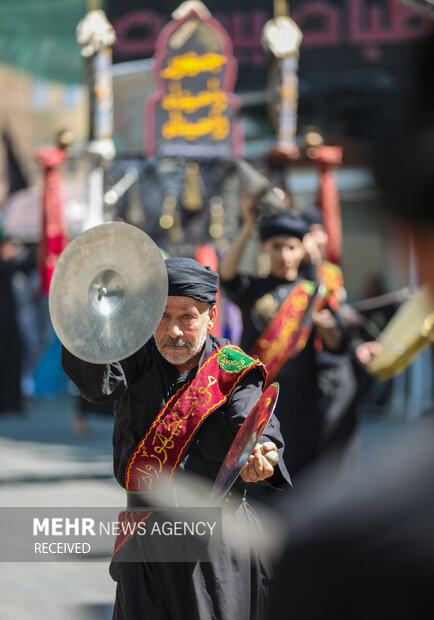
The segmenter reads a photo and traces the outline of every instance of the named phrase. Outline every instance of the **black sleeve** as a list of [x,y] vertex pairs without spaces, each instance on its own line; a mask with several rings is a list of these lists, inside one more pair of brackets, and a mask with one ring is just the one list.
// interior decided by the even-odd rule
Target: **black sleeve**
[[[231,395],[226,412],[227,423],[232,432],[234,437],[249,413],[251,409],[262,393],[264,377],[260,370],[254,369],[246,375]],[[270,440],[276,444],[279,457],[279,461],[275,468],[273,476],[262,482],[278,489],[286,490],[290,488],[291,484],[291,480],[283,460],[284,441],[280,431],[280,425],[276,416],[272,414],[259,440],[260,445]]]
[[[349,332],[345,323],[341,318],[338,311],[333,310],[327,303],[324,309],[328,309],[337,322],[337,326],[341,333],[342,337],[341,342],[338,349],[329,352],[335,354],[342,354],[347,353],[349,349],[350,341]],[[325,344],[323,342],[324,350],[329,351]]]
[[316,283],[317,277],[317,269],[316,265],[310,262],[301,262],[300,264],[298,273],[300,277],[311,281]]
[[92,402],[98,402],[115,400],[121,396],[123,392],[127,389],[129,384],[136,373],[138,364],[137,353],[124,360],[107,364],[97,364],[86,362],[76,357],[62,345],[62,366],[65,372],[76,385],[83,396],[88,400]]
[[250,293],[252,284],[252,277],[246,274],[237,274],[232,280],[225,280],[220,277],[220,282],[223,290],[229,299],[237,305],[242,301],[247,299]]

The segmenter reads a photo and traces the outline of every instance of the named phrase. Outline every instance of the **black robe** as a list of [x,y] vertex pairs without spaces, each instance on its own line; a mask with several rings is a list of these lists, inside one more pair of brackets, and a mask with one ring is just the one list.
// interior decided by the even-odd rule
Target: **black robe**
[[0,260],[0,413],[21,410],[21,391],[20,387],[21,371],[21,339],[17,317],[17,311],[12,282],[15,271],[15,265],[10,261]]
[[[223,544],[212,562],[172,563],[130,562],[112,561],[111,575],[118,582],[114,618],[129,620],[148,618],[152,620],[185,618],[233,620],[249,620],[260,616],[262,612],[271,570],[267,559],[254,549],[249,550],[250,556],[239,554]],[[115,423],[113,435],[114,471],[120,485],[125,486],[124,475],[131,453],[146,433],[162,407],[184,382],[194,378],[197,368],[182,375],[160,355],[153,338],[135,354],[120,362],[104,365],[90,364],[79,360],[63,347],[62,364],[65,371],[76,384],[85,397],[94,401],[114,400]],[[262,372],[255,368],[248,373],[234,390],[225,405],[216,410],[204,421],[192,440],[177,469],[175,477],[183,472],[199,475],[212,483],[239,428],[262,391],[264,378]],[[282,458],[283,444],[277,419],[272,415],[260,441],[275,441],[281,458],[273,476],[266,483],[281,489],[288,489],[291,483]],[[233,518],[257,527],[255,513],[245,501],[236,501],[233,505]],[[208,335],[199,365],[224,341]],[[240,480],[234,485],[234,493],[241,492],[248,486]],[[139,544],[134,536],[127,544]]]

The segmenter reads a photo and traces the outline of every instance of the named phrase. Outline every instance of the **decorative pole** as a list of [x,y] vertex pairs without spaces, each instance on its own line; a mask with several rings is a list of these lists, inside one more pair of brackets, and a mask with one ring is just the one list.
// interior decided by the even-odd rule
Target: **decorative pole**
[[83,226],[85,230],[103,222],[104,171],[103,162],[112,160],[115,155],[115,147],[112,139],[113,129],[113,99],[111,67],[112,63],[112,46],[116,38],[115,32],[101,8],[100,0],[88,0],[88,13],[78,24],[76,33],[78,42],[81,47],[81,55],[85,58],[89,89],[90,117],[89,139],[88,152],[91,158],[91,166],[88,182],[88,212]]
[[265,48],[269,50],[275,58],[275,77],[272,81],[273,96],[277,126],[276,130],[277,136],[277,141],[270,150],[268,154],[269,160],[274,167],[282,170],[282,174],[289,162],[299,158],[299,150],[296,143],[298,95],[298,65],[299,51],[303,35],[299,27],[288,15],[288,10],[286,0],[274,0],[274,18],[268,21],[264,26],[262,34],[262,42]]
[[317,168],[319,176],[319,185],[317,197],[317,205],[322,212],[324,220],[324,225],[327,231],[329,239],[328,246],[328,254],[327,259],[331,262],[339,265],[341,261],[342,243],[342,227],[339,195],[334,172],[334,168],[342,163],[343,153],[343,148],[339,146],[333,146],[319,145],[317,146],[308,146],[307,151],[307,156],[313,160]]
[[[287,167],[293,162],[300,159],[300,153],[296,142],[298,95],[298,61],[302,35],[301,31],[297,25],[289,16],[286,0],[274,0],[274,18],[268,21],[263,28],[262,38],[264,46],[271,51],[276,60],[277,75],[272,83],[275,89],[273,95],[275,114],[277,121],[277,142],[273,145],[268,154],[269,161],[273,168],[282,171],[282,188],[284,188],[284,179]],[[342,230],[339,199],[334,173],[334,167],[342,162],[342,148],[337,146],[326,146],[314,139],[310,144],[307,139],[303,155],[317,166],[319,177],[319,185],[317,203],[323,214],[325,226],[329,236],[328,259],[334,263],[340,263],[342,243]],[[313,139],[320,136],[311,132]]]

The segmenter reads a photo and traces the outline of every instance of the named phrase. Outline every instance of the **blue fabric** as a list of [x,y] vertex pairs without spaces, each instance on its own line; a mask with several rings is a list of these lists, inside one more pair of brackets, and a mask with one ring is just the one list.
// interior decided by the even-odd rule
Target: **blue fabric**
[[61,366],[61,343],[57,337],[53,334],[53,338],[47,347],[34,373],[34,395],[58,395],[67,393],[67,387],[68,379]]

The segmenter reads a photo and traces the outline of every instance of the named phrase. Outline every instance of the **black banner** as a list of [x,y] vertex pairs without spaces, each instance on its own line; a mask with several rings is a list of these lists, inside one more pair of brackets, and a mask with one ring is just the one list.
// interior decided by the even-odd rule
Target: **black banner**
[[231,41],[221,25],[209,16],[193,12],[181,19],[173,20],[161,32],[154,61],[154,77],[158,91],[147,101],[147,155],[163,157],[216,158],[232,160],[243,155],[243,134],[237,114],[241,104],[232,92],[236,77],[236,62],[232,55]]
[[[300,58],[300,80],[307,79],[315,83],[323,81],[323,71],[332,82],[352,80],[355,69],[365,75],[374,71],[379,75],[387,71],[395,75],[399,74],[414,40],[433,30],[433,21],[423,7],[407,6],[397,0],[335,0],[312,2],[303,2],[299,0],[290,3],[292,17],[302,30],[303,36]],[[260,42],[263,25],[272,17],[273,3],[269,0],[211,0],[205,3],[215,19],[226,29],[232,41],[234,54],[239,66],[239,73],[236,87],[238,91],[264,88],[270,57],[263,49]],[[121,3],[113,0],[107,0],[106,5],[108,18],[116,29],[117,39],[114,48],[114,61],[118,62],[152,56],[159,33],[166,23],[170,21],[172,12],[181,2],[169,0],[162,2],[150,0],[144,4],[141,0],[126,0]]]

